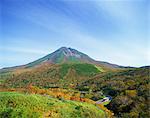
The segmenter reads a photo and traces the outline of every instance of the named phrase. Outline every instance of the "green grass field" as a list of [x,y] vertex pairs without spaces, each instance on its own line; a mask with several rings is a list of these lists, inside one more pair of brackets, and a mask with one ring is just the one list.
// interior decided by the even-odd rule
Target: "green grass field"
[[95,106],[91,104],[67,100],[60,100],[46,96],[37,95],[33,94],[25,94],[13,92],[0,92],[0,118],[41,118],[45,117],[54,118],[105,118],[105,112],[99,109]]
[[92,76],[102,71],[100,71],[100,70],[93,65],[91,64],[81,63],[78,63],[74,64],[62,64],[60,70],[60,75],[61,73],[62,77],[66,75],[65,74],[68,72],[69,69],[74,69],[78,75],[85,76]]

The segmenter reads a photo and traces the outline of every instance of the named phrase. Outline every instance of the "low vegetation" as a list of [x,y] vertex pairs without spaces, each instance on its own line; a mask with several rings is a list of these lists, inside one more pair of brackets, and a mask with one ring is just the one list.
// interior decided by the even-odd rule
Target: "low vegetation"
[[0,92],[0,117],[3,118],[8,118],[6,117],[13,118],[21,118],[19,117],[26,118],[38,118],[42,117],[59,118],[105,118],[105,112],[101,110],[95,106],[91,104],[87,103],[73,101],[67,100],[62,100],[53,98],[46,96],[37,95],[33,94],[24,94],[13,92]]
[[70,64],[64,63],[66,64],[55,65],[51,65],[47,66],[45,65],[41,67],[34,68],[30,70],[31,69],[19,69],[14,71],[14,72],[7,74],[7,73],[5,74],[1,73],[0,80],[3,81],[0,85],[4,87],[15,87],[13,88],[20,87],[25,87],[30,84],[32,83],[33,85],[44,88],[49,88],[56,87],[65,88],[70,86],[70,84],[74,84],[75,87],[76,85],[76,84],[89,79],[93,76],[101,72],[95,66],[91,64],[81,63],[74,63]]

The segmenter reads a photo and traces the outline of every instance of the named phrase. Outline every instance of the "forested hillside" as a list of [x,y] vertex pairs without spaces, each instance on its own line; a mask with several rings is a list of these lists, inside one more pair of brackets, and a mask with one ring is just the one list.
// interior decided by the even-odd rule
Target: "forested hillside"
[[56,87],[65,88],[73,85],[74,86],[75,86],[85,80],[87,80],[99,73],[101,73],[102,69],[101,70],[96,67],[95,65],[83,63],[77,63],[73,64],[63,63],[65,64],[55,65],[46,65],[30,69],[19,69],[12,72],[0,73],[1,86],[6,87],[25,87],[32,83],[33,85],[44,88],[49,88]]
[[92,91],[95,93],[95,97],[91,98],[94,99],[99,99],[99,93],[102,92],[106,95],[112,96],[112,101],[107,106],[107,108],[113,111],[117,117],[130,118],[135,118],[139,117],[142,118],[146,118],[150,117],[149,110],[149,101],[150,103],[149,97],[150,83],[149,85],[150,75],[150,67],[143,67],[141,68],[131,69],[119,72],[114,73],[110,72],[106,74],[100,74],[89,80],[84,82],[77,87],[80,91],[81,90],[84,88],[88,88],[88,90]]

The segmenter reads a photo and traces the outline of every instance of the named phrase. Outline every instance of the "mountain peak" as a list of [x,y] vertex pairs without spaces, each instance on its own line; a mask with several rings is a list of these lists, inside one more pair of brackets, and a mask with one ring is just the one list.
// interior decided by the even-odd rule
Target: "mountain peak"
[[59,48],[59,49],[55,51],[56,52],[54,53],[59,52],[59,54],[64,56],[65,57],[73,57],[80,58],[82,54],[80,54],[82,53],[78,51],[69,47],[69,48],[66,47],[63,47]]
[[62,47],[57,50],[67,50],[69,48],[65,47]]
[[[75,50],[75,49],[72,48],[71,47],[62,47],[58,49],[60,51],[69,51],[70,50],[71,51]],[[56,50],[57,51],[57,50]],[[77,50],[76,50],[77,51]],[[79,52],[79,51],[78,51]]]

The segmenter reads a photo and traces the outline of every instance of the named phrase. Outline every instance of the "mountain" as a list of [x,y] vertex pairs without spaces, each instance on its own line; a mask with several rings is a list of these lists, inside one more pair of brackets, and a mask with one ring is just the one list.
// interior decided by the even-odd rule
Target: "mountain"
[[87,55],[78,51],[74,49],[65,47],[62,47],[52,53],[45,56],[37,60],[26,65],[24,66],[29,67],[30,67],[38,65],[44,63],[58,64],[65,63],[74,63],[81,62],[92,63],[95,61]]
[[84,63],[96,65],[96,66],[105,70],[116,70],[120,69],[131,68],[129,67],[120,66],[116,64],[112,64],[107,62],[101,61],[97,61],[93,59],[87,55],[75,49],[64,47],[62,47],[53,52],[41,58],[27,64],[18,66],[3,68],[4,69],[0,69],[0,73],[3,73],[15,70],[17,69],[32,68],[40,66],[41,68],[41,66],[50,65],[57,65],[67,63]]
[[52,53],[45,56],[35,61],[25,65],[15,67],[5,68],[0,70],[0,74],[1,86],[22,87],[28,86],[31,82],[32,83],[37,86],[43,87],[43,86],[47,88],[50,87],[60,87],[65,88],[71,85],[72,84],[75,86],[83,81],[90,79],[93,76],[100,73],[112,71],[118,71],[122,70],[127,69],[117,65],[108,63],[107,62],[97,61],[93,59],[87,55],[74,49],[65,47],[62,47]]
[[1,86],[22,87],[28,86],[31,82],[32,84],[37,86],[49,88],[50,87],[60,87],[65,88],[71,85],[72,84],[75,86],[83,81],[87,80],[99,73],[122,70],[121,66],[116,65],[105,62],[97,61],[93,59],[87,55],[74,49],[65,47],[62,47],[50,54],[46,55],[46,56],[28,64],[20,66],[2,69],[0,71],[0,78],[2,82]]
[[25,65],[18,66],[5,68],[1,69],[0,68],[0,72],[4,72],[11,71],[16,69],[29,68],[37,67],[38,66],[52,65],[56,64],[55,65],[66,63],[86,63],[95,65],[104,69],[105,70],[115,70],[125,68],[130,68],[128,67],[121,66],[114,64],[112,64],[107,62],[101,61],[97,61],[93,59],[87,55],[75,49],[64,47],[62,47],[53,52],[43,57]]
[[70,63],[85,63],[97,65],[101,66],[101,67],[113,69],[114,68],[121,68],[124,66],[118,66],[120,65],[113,64],[106,62],[101,61],[97,61],[93,59],[87,55],[75,49],[64,47],[62,47],[52,53],[45,56],[37,60],[26,65],[23,66],[27,68],[33,67],[47,63],[48,64],[55,64]]

